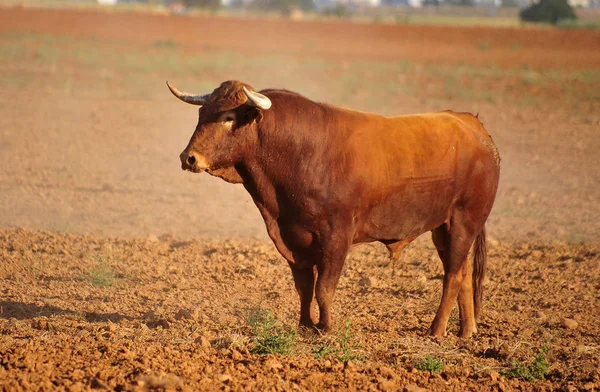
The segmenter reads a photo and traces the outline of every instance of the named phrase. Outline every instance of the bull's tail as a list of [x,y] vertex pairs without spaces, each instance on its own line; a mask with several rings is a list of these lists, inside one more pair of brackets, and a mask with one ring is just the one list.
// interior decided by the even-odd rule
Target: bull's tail
[[475,240],[473,256],[473,271],[472,275],[475,318],[477,319],[481,311],[483,292],[483,283],[485,276],[487,259],[486,238],[485,226]]

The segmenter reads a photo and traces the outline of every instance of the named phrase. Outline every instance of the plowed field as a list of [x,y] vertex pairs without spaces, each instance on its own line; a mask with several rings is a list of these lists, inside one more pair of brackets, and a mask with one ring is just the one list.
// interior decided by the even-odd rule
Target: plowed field
[[[0,359],[0,390],[418,390],[598,390],[600,386],[600,257],[598,240],[600,199],[600,32],[580,30],[476,28],[363,24],[326,21],[294,22],[285,20],[0,8]],[[181,172],[178,157],[195,128],[196,110],[172,98],[163,82],[168,79],[184,90],[208,93],[226,79],[245,80],[257,89],[282,86],[317,100],[388,115],[449,109],[477,112],[497,144],[502,157],[501,182],[496,204],[488,223],[489,272],[478,335],[468,340],[457,339],[457,312],[451,318],[448,338],[436,339],[424,336],[440,300],[443,268],[427,235],[410,245],[397,263],[390,262],[382,245],[363,245],[351,251],[336,295],[334,331],[325,337],[296,328],[299,304],[289,269],[267,238],[261,216],[242,188],[210,177]],[[265,337],[291,342],[285,354],[261,355]]]

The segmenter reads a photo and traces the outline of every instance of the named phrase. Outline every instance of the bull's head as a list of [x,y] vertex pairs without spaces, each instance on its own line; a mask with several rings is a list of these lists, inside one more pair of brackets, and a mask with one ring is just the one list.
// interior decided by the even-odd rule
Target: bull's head
[[199,119],[194,133],[185,149],[180,155],[182,169],[198,173],[206,171],[212,174],[229,168],[244,159],[256,135],[255,125],[262,119],[262,111],[271,108],[271,100],[264,95],[254,91],[250,86],[236,81],[228,81],[223,83],[209,95],[196,95],[185,93],[177,89],[167,82],[168,87],[175,96],[186,103],[201,106],[199,110]]

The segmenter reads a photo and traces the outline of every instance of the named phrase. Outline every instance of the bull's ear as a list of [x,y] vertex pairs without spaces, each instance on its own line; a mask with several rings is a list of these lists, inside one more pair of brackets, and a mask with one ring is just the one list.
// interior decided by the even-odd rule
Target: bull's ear
[[258,123],[262,120],[263,116],[262,112],[259,108],[252,106],[247,106],[247,109],[244,114],[244,121],[243,119],[244,124],[251,124],[254,120],[257,124]]

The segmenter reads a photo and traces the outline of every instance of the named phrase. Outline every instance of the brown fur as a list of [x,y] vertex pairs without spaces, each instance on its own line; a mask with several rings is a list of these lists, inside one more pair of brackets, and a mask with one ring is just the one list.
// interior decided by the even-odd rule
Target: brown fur
[[[445,271],[442,301],[429,332],[434,335],[443,335],[452,308],[458,299],[461,321],[460,336],[467,337],[476,331],[475,313],[479,311],[485,265],[485,240],[484,225],[493,204],[499,180],[499,167],[490,146],[491,139],[477,118],[467,113],[442,112],[388,118],[311,101],[295,93],[283,90],[262,90],[272,103],[270,110],[261,110],[245,103],[241,82],[228,81],[214,91],[209,102],[200,111],[196,131],[181,156],[183,169],[204,171],[185,160],[192,155],[208,165],[207,171],[230,182],[242,183],[253,199],[265,222],[268,233],[278,250],[290,265],[300,299],[300,324],[327,331],[332,327],[331,304],[349,247],[356,244],[375,241],[384,242],[395,256],[417,236],[431,230]],[[475,257],[472,263],[466,256],[475,241]],[[319,308],[318,323],[314,310],[315,298]],[[236,116],[234,122],[224,122],[232,116]]]

